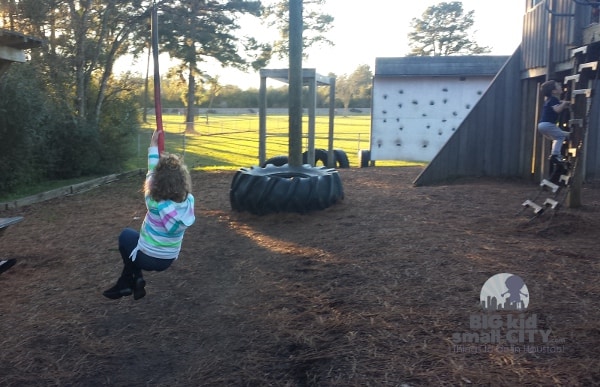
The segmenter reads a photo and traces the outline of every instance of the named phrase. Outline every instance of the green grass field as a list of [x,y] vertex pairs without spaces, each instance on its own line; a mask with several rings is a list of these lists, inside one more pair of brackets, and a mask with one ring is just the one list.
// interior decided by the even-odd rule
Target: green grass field
[[[259,135],[258,137],[259,119],[257,115],[249,115],[209,116],[208,121],[204,116],[196,118],[194,129],[199,134],[185,134],[184,116],[163,115],[163,124],[165,131],[165,150],[174,153],[184,154],[187,166],[195,170],[233,170],[243,167],[258,165]],[[369,149],[370,125],[370,116],[352,116],[348,117],[336,116],[334,120],[334,149],[342,149],[347,153],[351,167],[358,167],[358,150]],[[267,116],[266,158],[288,154],[288,116]],[[327,149],[328,145],[329,120],[327,116],[316,116],[315,121],[315,147]],[[147,128],[141,131],[138,150],[138,157],[131,166],[143,168],[145,163],[145,150],[154,126],[155,118],[151,115]],[[308,117],[303,118],[303,150],[308,148]],[[415,163],[393,161],[389,162],[378,162],[379,166],[401,165],[415,165]]]

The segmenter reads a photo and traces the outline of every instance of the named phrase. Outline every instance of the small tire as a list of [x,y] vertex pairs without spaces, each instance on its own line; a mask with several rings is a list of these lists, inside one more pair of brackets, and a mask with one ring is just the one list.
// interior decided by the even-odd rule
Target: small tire
[[247,211],[257,215],[262,215],[279,212],[291,212],[304,213],[327,208],[343,199],[344,195],[342,183],[338,173],[335,169],[323,167],[313,167],[307,164],[297,167],[290,167],[289,165],[277,166],[270,164],[263,168],[259,167],[241,168],[233,177],[230,190],[230,203],[233,210],[242,212]]
[[335,149],[334,152],[334,162],[337,168],[349,168],[350,166],[348,157],[345,151],[344,151],[340,149]]
[[269,164],[271,164],[277,166],[282,166],[286,164],[288,164],[288,156],[282,155],[278,156],[276,156],[268,159],[260,165],[264,168]]
[[[315,159],[313,165],[316,166],[319,161],[321,162],[323,166],[327,166],[328,154],[327,150],[321,149],[315,149]],[[308,160],[308,151],[304,151],[302,155],[302,160],[303,164],[311,164]]]
[[369,167],[370,159],[370,150],[360,150],[358,154],[359,162],[360,167],[363,168]]

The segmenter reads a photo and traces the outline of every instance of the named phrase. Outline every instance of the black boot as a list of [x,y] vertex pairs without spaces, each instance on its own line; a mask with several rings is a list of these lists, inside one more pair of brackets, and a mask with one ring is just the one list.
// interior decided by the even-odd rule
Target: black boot
[[134,286],[133,288],[134,300],[136,300],[140,299],[146,295],[145,286],[146,283],[144,279],[141,275],[134,277]]
[[109,289],[104,291],[103,294],[106,297],[110,299],[116,299],[120,298],[124,296],[128,296],[132,294],[132,278],[121,276],[115,285]]
[[549,180],[555,184],[559,183],[561,175],[566,174],[567,172],[567,165],[560,155],[551,155],[549,159]]
[[16,264],[16,259],[12,258],[14,259],[2,260],[0,260],[0,273],[4,272]]

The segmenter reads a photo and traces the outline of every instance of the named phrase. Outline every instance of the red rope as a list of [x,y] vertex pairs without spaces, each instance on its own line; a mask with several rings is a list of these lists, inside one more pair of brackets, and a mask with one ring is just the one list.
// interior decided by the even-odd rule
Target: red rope
[[153,5],[151,24],[152,40],[152,46],[154,65],[154,99],[155,105],[156,129],[158,132],[158,149],[160,155],[164,150],[164,135],[162,117],[161,92],[160,82],[158,42],[158,17],[156,4]]

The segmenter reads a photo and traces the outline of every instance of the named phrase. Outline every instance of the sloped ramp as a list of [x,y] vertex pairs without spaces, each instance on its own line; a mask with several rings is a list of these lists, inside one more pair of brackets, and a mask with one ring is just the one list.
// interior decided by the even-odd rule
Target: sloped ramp
[[489,176],[522,176],[527,167],[527,151],[523,149],[528,134],[521,128],[521,106],[522,102],[520,77],[521,51],[520,46],[498,73],[487,90],[462,123],[437,154],[413,183],[417,187],[445,182],[460,177]]

